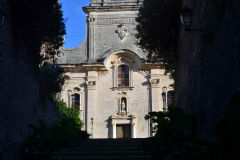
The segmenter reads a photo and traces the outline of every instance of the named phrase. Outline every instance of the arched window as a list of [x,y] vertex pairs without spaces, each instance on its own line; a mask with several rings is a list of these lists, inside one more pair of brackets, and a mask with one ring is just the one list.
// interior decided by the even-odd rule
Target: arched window
[[118,68],[118,86],[120,87],[124,87],[129,86],[129,67],[125,65],[120,65]]
[[80,95],[76,93],[72,95],[72,108],[79,109],[80,109]]
[[167,94],[167,106],[169,106],[175,102],[175,92],[173,91],[168,91]]

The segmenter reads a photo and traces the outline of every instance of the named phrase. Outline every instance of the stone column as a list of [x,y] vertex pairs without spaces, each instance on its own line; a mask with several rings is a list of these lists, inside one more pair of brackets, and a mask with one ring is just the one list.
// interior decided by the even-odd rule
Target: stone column
[[116,131],[116,123],[114,122],[112,122],[112,138],[115,138],[113,139],[117,138]]
[[132,123],[131,126],[131,138],[136,138],[136,127],[135,123]]
[[86,124],[86,130],[90,135],[91,133],[91,138],[94,138],[95,115],[94,111],[96,106],[96,98],[97,100],[96,93],[96,86],[97,80],[96,82],[97,76],[96,77],[97,72],[93,71],[89,71],[88,74],[88,78],[87,76],[88,81],[86,82],[87,88],[87,97],[86,118],[85,116]]
[[131,122],[131,138],[137,138],[136,135],[136,118],[133,114]]

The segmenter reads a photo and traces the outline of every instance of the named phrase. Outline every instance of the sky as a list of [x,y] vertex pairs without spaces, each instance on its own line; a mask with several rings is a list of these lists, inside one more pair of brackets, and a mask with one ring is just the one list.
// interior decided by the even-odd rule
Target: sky
[[60,0],[60,2],[62,5],[62,7],[64,18],[67,21],[65,22],[66,28],[65,42],[64,47],[67,48],[74,48],[80,45],[84,39],[86,34],[85,28],[86,22],[86,16],[82,9],[83,6],[88,6],[89,4],[89,0]]

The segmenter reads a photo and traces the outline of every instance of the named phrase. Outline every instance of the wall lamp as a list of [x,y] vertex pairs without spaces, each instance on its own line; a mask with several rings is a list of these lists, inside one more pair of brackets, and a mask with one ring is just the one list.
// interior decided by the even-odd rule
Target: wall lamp
[[167,108],[166,104],[166,100],[167,96],[166,98],[167,94],[166,96],[167,91],[167,87],[165,85],[162,89],[162,91],[163,91],[161,95],[162,95],[163,103],[163,111],[166,112]]
[[204,29],[192,29],[191,27],[193,20],[193,10],[187,7],[185,7],[181,10],[181,14],[180,16],[181,22],[184,26],[186,31],[201,31]]
[[1,11],[0,13],[0,26],[4,25],[5,21],[5,16]]

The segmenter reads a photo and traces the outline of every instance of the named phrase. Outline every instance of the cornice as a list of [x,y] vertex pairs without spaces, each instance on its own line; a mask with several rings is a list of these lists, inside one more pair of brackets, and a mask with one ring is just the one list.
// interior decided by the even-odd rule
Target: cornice
[[83,11],[86,13],[93,12],[104,12],[119,11],[138,11],[140,7],[139,5],[125,5],[123,6],[91,6],[83,7]]

